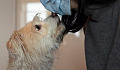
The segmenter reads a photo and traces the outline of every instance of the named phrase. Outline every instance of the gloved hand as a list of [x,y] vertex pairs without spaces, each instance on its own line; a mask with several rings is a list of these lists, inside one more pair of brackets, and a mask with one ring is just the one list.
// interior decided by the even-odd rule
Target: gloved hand
[[71,15],[70,1],[71,0],[40,0],[44,7],[48,10],[54,13],[56,13],[62,15]]

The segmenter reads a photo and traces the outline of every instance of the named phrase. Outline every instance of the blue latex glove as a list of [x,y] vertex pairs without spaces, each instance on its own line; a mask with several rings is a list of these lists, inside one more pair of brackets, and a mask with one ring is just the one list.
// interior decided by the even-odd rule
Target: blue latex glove
[[44,7],[48,10],[54,13],[57,13],[61,15],[71,15],[70,1],[71,0],[40,0]]

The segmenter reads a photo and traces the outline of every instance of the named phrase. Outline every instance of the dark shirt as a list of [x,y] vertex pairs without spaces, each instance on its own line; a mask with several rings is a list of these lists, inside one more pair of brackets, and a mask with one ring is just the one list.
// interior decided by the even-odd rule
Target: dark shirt
[[87,7],[95,9],[105,7],[110,5],[116,1],[118,0],[86,0],[86,3]]

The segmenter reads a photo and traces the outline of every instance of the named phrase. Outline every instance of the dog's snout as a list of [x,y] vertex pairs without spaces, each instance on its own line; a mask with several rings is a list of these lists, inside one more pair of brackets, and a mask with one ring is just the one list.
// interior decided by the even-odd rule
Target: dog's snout
[[59,16],[57,14],[52,12],[51,15],[53,17]]
[[60,18],[59,17],[57,14],[58,13],[53,13],[52,11],[50,18],[51,16],[54,21],[59,23],[60,22]]

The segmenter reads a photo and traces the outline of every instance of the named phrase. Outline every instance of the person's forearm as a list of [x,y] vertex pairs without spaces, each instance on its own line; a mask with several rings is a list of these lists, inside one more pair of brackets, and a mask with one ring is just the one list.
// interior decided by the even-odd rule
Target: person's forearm
[[76,9],[77,11],[78,5],[78,0],[70,0],[70,3],[71,9]]

